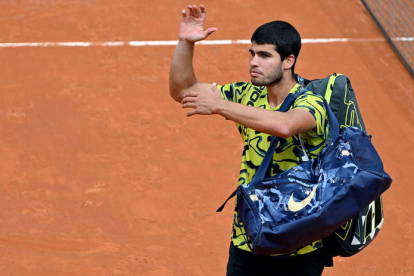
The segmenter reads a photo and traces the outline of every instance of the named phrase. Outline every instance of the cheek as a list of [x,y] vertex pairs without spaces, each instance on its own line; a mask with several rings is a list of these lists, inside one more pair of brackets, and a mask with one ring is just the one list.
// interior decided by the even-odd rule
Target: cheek
[[282,65],[279,61],[279,63],[275,63],[267,64],[266,69],[267,72],[271,74],[277,74],[281,71],[283,71],[282,69]]
[[262,63],[262,67],[268,72],[275,72],[273,71],[277,70],[278,66],[276,63],[267,61]]

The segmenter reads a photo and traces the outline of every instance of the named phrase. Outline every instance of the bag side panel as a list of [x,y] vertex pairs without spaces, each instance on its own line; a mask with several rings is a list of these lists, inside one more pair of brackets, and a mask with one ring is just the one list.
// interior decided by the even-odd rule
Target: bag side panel
[[330,105],[332,109],[333,105],[337,111],[336,116],[339,124],[341,128],[353,126],[357,127],[363,131],[366,130],[359,108],[354,91],[349,79],[344,75],[338,75],[335,80]]
[[[335,236],[334,242],[334,246],[338,255],[345,257],[351,256],[359,252],[371,242],[379,232],[384,221],[382,201],[381,195],[376,199],[359,214],[353,219],[349,221],[336,230],[333,236]],[[355,93],[350,81],[345,75],[338,75],[335,81],[331,98],[330,106],[337,110],[336,117],[341,128],[353,126],[357,127],[363,131],[367,130],[366,129],[357,101]],[[380,225],[371,231],[370,230],[370,235],[366,236],[362,233],[366,232],[366,228],[370,225]],[[382,210],[375,213],[371,217],[366,215],[372,213],[376,205],[376,210]],[[371,223],[370,218],[375,217],[375,223]],[[369,206],[374,206],[370,210]]]
[[247,223],[243,223],[243,226],[246,232],[248,240],[247,243],[254,243],[258,236],[258,233],[260,233],[261,225],[262,223],[256,207],[249,196],[249,193],[246,188],[242,185],[240,185],[237,190],[237,198],[238,214],[240,218],[239,222],[249,222]]
[[[359,252],[371,242],[379,232],[384,220],[382,200],[381,196],[376,199],[359,214],[356,217],[339,227],[327,240],[330,245],[334,247],[335,255],[339,255],[345,257],[351,256]],[[331,92],[329,105],[337,118],[339,125],[343,128],[351,126],[357,127],[363,131],[367,130],[366,129],[357,101],[354,90],[348,77],[341,74],[333,74],[332,76],[322,79],[311,81],[306,85],[308,89],[325,97],[326,91],[332,90]],[[369,231],[370,235],[362,235],[371,224],[376,226]],[[335,81],[333,87],[328,87],[329,79],[335,77]],[[373,217],[374,223],[368,220]],[[371,214],[369,217],[367,214]]]

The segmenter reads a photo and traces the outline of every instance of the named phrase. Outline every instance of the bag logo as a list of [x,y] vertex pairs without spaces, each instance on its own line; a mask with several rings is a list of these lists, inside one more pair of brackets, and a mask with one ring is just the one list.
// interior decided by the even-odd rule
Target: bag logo
[[308,197],[307,197],[303,200],[299,202],[296,202],[293,197],[293,192],[289,200],[288,205],[288,209],[293,212],[296,212],[301,210],[307,206],[311,201],[314,196],[315,196],[317,188],[320,185],[316,185],[311,192]]

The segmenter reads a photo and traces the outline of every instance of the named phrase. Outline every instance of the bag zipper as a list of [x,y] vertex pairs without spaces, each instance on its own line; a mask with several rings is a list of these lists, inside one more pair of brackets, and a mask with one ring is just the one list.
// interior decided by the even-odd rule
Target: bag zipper
[[[256,186],[259,187],[270,187],[282,185],[293,183],[291,181],[287,180],[281,181],[283,182],[278,182],[278,180],[274,180],[276,183],[267,184],[263,183],[264,182],[272,182],[272,180],[268,180],[269,181],[264,180],[264,181],[258,185]],[[293,179],[300,181],[304,183],[310,183],[308,184],[315,183],[315,182],[309,179],[304,179],[297,177],[293,176],[289,176],[288,178]],[[296,184],[304,186],[302,183],[294,183]]]

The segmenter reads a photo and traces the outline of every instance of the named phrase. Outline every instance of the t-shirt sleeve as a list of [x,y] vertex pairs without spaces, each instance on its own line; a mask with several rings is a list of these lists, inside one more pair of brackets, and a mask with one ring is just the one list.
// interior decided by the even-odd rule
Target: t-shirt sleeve
[[238,82],[234,83],[222,85],[218,85],[217,87],[221,92],[221,97],[226,100],[237,103],[241,103],[249,88],[249,83],[243,82]]
[[297,108],[306,110],[312,114],[315,119],[317,126],[316,134],[319,136],[326,136],[327,124],[327,114],[326,109],[322,95],[317,95],[311,92],[306,92],[305,94],[300,96],[296,100],[294,104],[293,109]]

